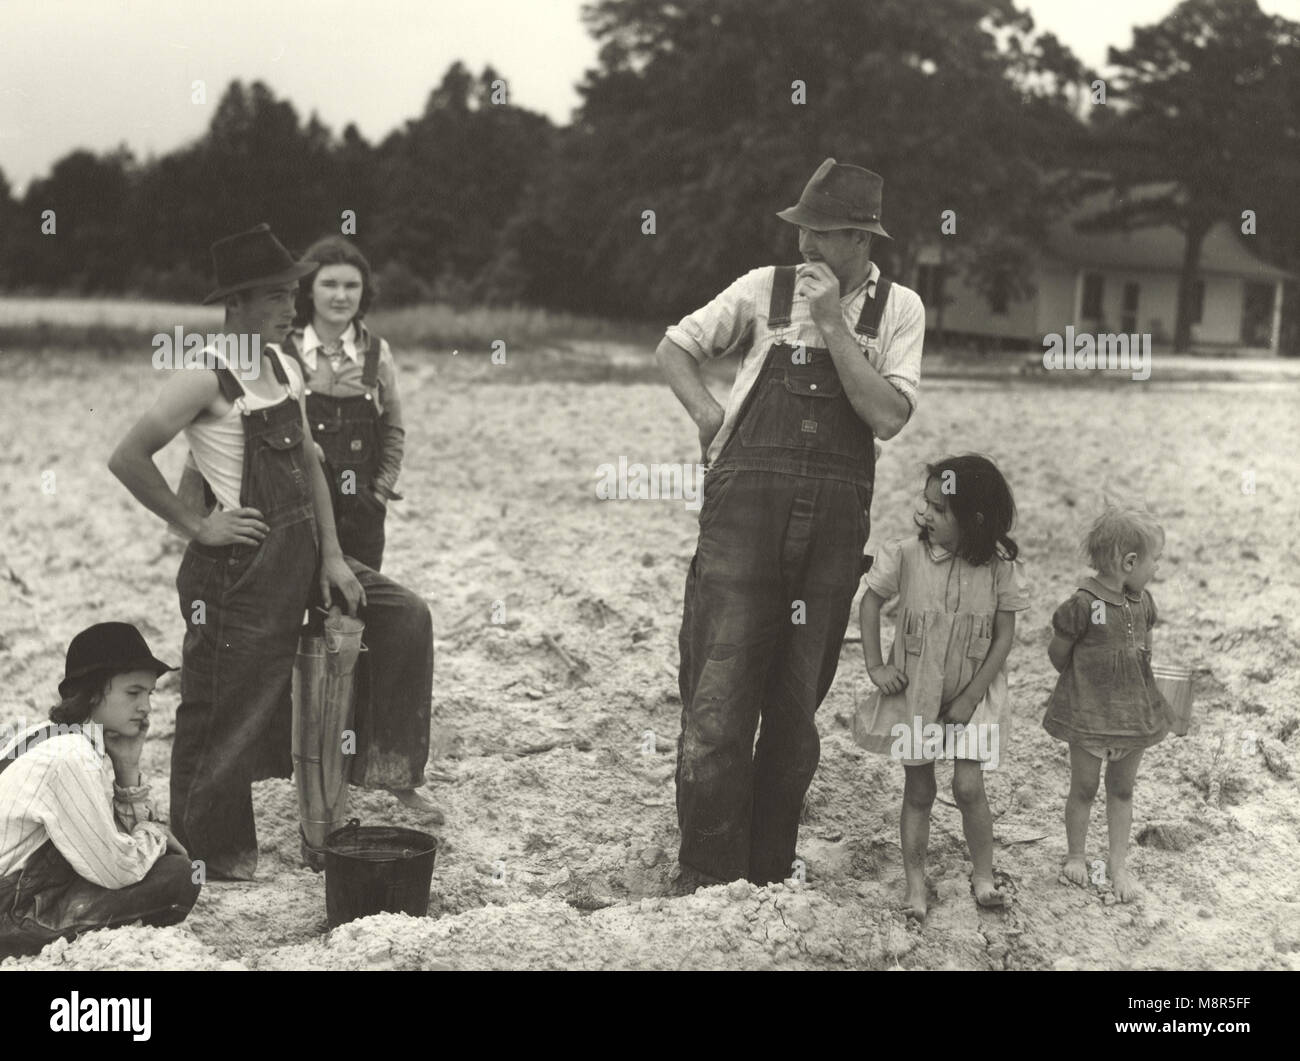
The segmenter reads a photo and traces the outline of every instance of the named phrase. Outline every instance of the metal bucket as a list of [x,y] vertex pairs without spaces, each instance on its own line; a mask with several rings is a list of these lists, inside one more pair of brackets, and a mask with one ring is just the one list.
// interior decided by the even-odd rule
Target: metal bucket
[[345,827],[330,834],[325,845],[326,902],[328,923],[331,928],[355,919],[383,912],[400,912],[419,917],[427,915],[437,841],[432,835],[412,829],[393,827],[360,827],[358,819],[351,819]]
[[1177,666],[1152,664],[1152,671],[1157,687],[1170,707],[1172,730],[1178,736],[1184,736],[1189,730],[1193,699],[1193,669]]

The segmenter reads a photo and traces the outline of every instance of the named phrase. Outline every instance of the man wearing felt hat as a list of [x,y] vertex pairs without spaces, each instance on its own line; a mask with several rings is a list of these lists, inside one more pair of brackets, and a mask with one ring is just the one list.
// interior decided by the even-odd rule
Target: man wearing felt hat
[[[867,169],[826,159],[809,180],[796,204],[777,215],[797,228],[802,265],[756,268],[667,331],[656,353],[670,384],[698,428],[705,474],[698,545],[688,573],[681,631],[679,681],[683,710],[677,769],[677,803],[681,835],[679,888],[742,877],[761,885],[791,876],[802,803],[820,756],[815,714],[833,679],[853,597],[864,569],[877,440],[893,438],[906,424],[916,405],[925,312],[917,294],[884,276],[870,258],[873,237],[889,237],[881,222],[883,179]],[[734,349],[742,355],[726,405],[719,404],[704,384],[699,365]]]
[[[433,663],[432,617],[421,597],[343,554],[337,539],[330,491],[306,418],[304,383],[298,363],[276,345],[292,325],[298,279],[316,270],[317,262],[295,260],[264,224],[216,242],[212,249],[218,287],[204,301],[225,301],[227,331],[262,337],[259,371],[239,378],[210,347],[196,369],[174,372],[156,402],[119,443],[108,465],[140,502],[190,539],[177,576],[179,603],[188,628],[183,646],[182,691],[172,752],[171,808],[174,830],[213,879],[253,879],[258,855],[250,784],[257,779],[291,776],[291,677],[304,615],[309,606],[337,604],[364,620],[371,661],[358,694],[355,764],[367,764],[357,783],[391,790],[403,804],[436,821],[442,815],[417,792],[427,754]],[[211,501],[199,504],[170,490],[152,456],[183,430]]]
[[[177,712],[171,771],[171,817],[176,834],[213,879],[251,879],[258,859],[250,782],[290,774],[289,689],[302,620],[317,581],[326,605],[335,599],[354,615],[365,594],[338,547],[327,483],[314,452],[303,406],[303,382],[296,365],[272,345],[291,325],[298,278],[312,271],[314,263],[296,261],[264,224],[212,244],[217,283],[204,302],[224,301],[226,332],[259,339],[262,358],[253,373],[238,377],[221,363],[221,352],[208,347],[202,365],[172,373],[154,404],[119,442],[108,466],[142,504],[191,539],[176,576],[181,608],[187,624],[182,663],[182,701]],[[208,513],[187,504],[172,492],[152,456],[183,430],[199,468],[220,503]]]
[[141,921],[151,925],[171,925],[187,917],[200,891],[188,853],[155,812],[139,763],[149,725],[150,695],[160,674],[176,669],[153,656],[139,630],[127,623],[106,621],[82,630],[69,645],[59,701],[44,721],[0,742],[0,958],[38,952],[46,943],[90,930]]

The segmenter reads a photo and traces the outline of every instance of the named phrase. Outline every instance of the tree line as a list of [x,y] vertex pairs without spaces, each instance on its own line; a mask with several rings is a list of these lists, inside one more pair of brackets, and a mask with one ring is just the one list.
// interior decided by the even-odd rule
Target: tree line
[[598,64],[579,83],[580,105],[564,127],[513,102],[506,74],[452,64],[429,96],[422,113],[374,144],[349,123],[339,135],[259,82],[229,84],[198,141],[141,161],[125,146],[105,153],[73,150],[16,198],[0,173],[0,287],[11,290],[138,294],[189,301],[210,287],[208,245],[214,238],[264,220],[295,250],[355,219],[355,237],[378,271],[382,299],[388,305],[430,300],[524,303],[583,313],[650,319],[679,317],[751,267],[794,258],[794,232],[773,213],[794,201],[810,172],[827,155],[868,166],[886,176],[884,220],[895,240],[877,244],[885,265],[906,277],[922,243],[938,239],[945,210],[959,218],[957,235],[944,237],[945,259],[982,290],[1027,291],[1032,256],[1052,222],[1087,190],[1163,182],[1169,193],[1142,214],[1116,209],[1096,223],[1118,228],[1168,221],[1187,235],[1186,277],[1194,278],[1200,242],[1209,223],[1238,219],[1246,202],[1258,215],[1257,254],[1300,273],[1300,121],[1300,24],[1261,12],[1256,0],[1185,0],[1158,24],[1137,28],[1132,48],[1109,51],[1114,74],[1097,104],[1097,76],[1010,0],[694,0],[598,0],[582,16],[600,45]]

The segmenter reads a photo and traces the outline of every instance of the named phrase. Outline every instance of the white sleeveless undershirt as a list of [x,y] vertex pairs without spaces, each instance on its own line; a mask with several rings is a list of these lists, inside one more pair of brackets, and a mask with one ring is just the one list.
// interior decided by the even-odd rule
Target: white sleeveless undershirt
[[[227,510],[240,507],[245,438],[242,414],[238,403],[233,403],[225,415],[216,418],[205,410],[185,427],[184,433],[197,467],[210,486],[221,508]],[[297,362],[286,356],[274,344],[264,344],[263,350],[273,349],[289,380],[289,391],[296,399],[302,395],[303,381]],[[275,405],[284,399],[283,385],[276,378],[281,390],[278,396],[268,400],[246,391],[242,400],[248,410],[257,410]],[[222,361],[219,353],[209,346],[204,352]]]

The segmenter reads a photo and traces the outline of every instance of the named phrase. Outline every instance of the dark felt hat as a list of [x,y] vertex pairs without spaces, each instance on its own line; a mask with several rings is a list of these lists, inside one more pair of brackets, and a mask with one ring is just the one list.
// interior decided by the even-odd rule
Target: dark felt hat
[[793,224],[820,231],[849,228],[869,231],[891,239],[880,223],[883,181],[880,175],[860,167],[836,162],[833,158],[828,158],[819,167],[804,189],[796,205],[780,212],[776,215]]
[[210,246],[218,287],[203,300],[204,304],[216,302],[235,292],[258,286],[271,286],[297,280],[315,270],[318,263],[310,261],[297,261],[271,232],[268,224],[262,223],[249,230],[219,239]]
[[64,677],[58,686],[60,696],[68,696],[72,682],[93,673],[115,674],[138,670],[152,670],[158,674],[179,669],[166,664],[154,657],[139,630],[133,624],[118,622],[107,622],[94,625],[78,633],[73,639],[67,651]]

